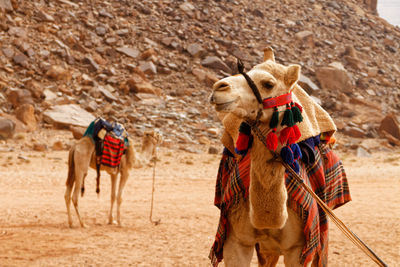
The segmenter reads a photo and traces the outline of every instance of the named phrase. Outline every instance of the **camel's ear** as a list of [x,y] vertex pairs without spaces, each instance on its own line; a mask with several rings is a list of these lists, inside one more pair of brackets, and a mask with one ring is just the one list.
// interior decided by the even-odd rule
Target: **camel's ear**
[[270,47],[268,47],[264,49],[264,56],[263,58],[264,62],[268,60],[273,60],[271,61],[275,62],[274,53],[273,49]]
[[300,69],[301,69],[300,65],[294,64],[293,65],[289,65],[289,66],[287,69],[284,79],[285,84],[290,88],[297,82],[300,76]]

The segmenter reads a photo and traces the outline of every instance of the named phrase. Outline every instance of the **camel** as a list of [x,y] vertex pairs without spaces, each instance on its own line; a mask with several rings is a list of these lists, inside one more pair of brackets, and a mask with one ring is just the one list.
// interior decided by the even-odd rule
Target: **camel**
[[[142,141],[141,151],[137,153],[133,147],[133,140],[129,137],[129,145],[125,153],[122,157],[119,167],[113,168],[107,166],[101,165],[100,170],[105,171],[111,176],[111,203],[108,221],[109,224],[114,224],[113,215],[113,209],[116,197],[116,186],[119,173],[120,177],[117,199],[117,224],[121,226],[120,208],[122,201],[122,192],[129,176],[129,172],[131,168],[139,168],[149,163],[155,155],[156,146],[161,140],[161,136],[153,131],[144,133]],[[78,204],[79,192],[84,193],[84,180],[87,174],[89,166],[96,170],[96,163],[95,146],[90,137],[84,136],[73,145],[69,151],[68,168],[68,175],[66,183],[65,200],[68,216],[69,227],[72,227],[72,219],[70,209],[71,196],[81,228],[86,226],[80,215]]]
[[[285,169],[281,163],[273,160],[273,155],[258,138],[254,137],[250,155],[251,161],[249,197],[229,210],[228,216],[229,226],[229,234],[226,239],[223,248],[225,266],[249,266],[256,246],[259,266],[275,266],[280,255],[284,255],[284,265],[295,267],[316,265],[315,259],[304,264],[300,264],[300,255],[305,242],[302,223],[297,213],[287,207],[287,192],[284,179]],[[264,52],[264,62],[253,67],[247,74],[254,82],[260,91],[262,99],[279,96],[292,92],[294,100],[305,99],[309,109],[302,112],[308,117],[299,125],[302,135],[302,140],[324,132],[334,132],[336,128],[332,120],[323,109],[313,102],[297,84],[300,74],[300,65],[294,65],[284,66],[275,62],[274,54],[272,48],[266,48]],[[262,110],[260,130],[265,133],[269,131],[268,123],[272,116],[272,109],[263,109],[244,76],[240,75],[234,75],[217,81],[213,86],[213,90],[210,99],[223,123],[228,142],[224,145],[232,151],[239,134],[238,130],[241,122],[246,119],[256,120],[257,112]]]

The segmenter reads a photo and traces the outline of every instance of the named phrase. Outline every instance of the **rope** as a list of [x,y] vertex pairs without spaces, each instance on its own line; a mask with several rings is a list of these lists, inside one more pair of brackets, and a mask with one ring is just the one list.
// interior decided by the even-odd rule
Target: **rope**
[[[337,226],[351,242],[361,249],[364,253],[372,259],[378,266],[387,267],[387,266],[364,242],[343,223],[326,204],[325,202],[321,200],[318,196],[303,180],[291,167],[291,166],[281,160],[279,154],[272,152],[274,156],[274,159],[279,161],[291,174],[302,187],[315,199],[317,203],[328,215]],[[251,126],[255,134],[260,141],[266,146],[266,142],[263,134],[261,130],[257,127],[258,121],[257,119],[256,121],[248,122]]]
[[151,205],[150,214],[149,219],[152,224],[157,225],[159,224],[161,220],[160,219],[153,221],[152,217],[153,213],[153,209],[155,186],[155,179],[156,169],[157,155],[156,150],[157,152],[157,147],[155,147],[154,162],[153,169],[152,184],[152,188]]

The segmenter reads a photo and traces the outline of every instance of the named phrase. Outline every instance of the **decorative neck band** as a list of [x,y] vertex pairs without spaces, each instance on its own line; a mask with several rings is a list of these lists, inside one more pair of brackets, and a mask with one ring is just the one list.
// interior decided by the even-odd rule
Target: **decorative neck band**
[[265,109],[272,108],[285,105],[286,104],[288,104],[292,102],[292,94],[290,91],[289,93],[272,98],[267,98],[263,100],[263,108]]

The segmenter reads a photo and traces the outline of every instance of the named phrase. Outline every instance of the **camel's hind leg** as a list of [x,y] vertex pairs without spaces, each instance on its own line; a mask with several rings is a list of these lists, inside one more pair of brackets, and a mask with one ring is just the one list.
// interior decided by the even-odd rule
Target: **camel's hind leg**
[[67,208],[68,220],[69,227],[72,227],[72,218],[70,210],[71,197],[71,193],[73,185],[73,184],[71,185],[67,184],[67,186],[64,197],[65,198],[66,208]]
[[129,174],[128,170],[126,169],[126,165],[124,165],[121,170],[121,175],[118,192],[117,201],[117,221],[119,226],[121,226],[120,208],[122,201],[122,196],[123,190],[127,181]]
[[113,224],[114,223],[113,218],[113,207],[115,202],[116,194],[116,186],[118,175],[119,174],[111,174],[111,204],[109,214],[109,224]]

